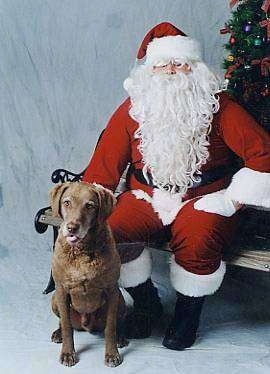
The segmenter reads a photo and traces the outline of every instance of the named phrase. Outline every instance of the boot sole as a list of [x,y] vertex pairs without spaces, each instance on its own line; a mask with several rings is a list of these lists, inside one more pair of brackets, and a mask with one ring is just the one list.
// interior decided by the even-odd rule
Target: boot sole
[[195,343],[196,337],[195,338],[191,340],[184,343],[183,343],[176,341],[172,340],[168,340],[164,339],[162,343],[163,346],[169,349],[178,351],[182,351],[186,349],[187,348],[189,348]]

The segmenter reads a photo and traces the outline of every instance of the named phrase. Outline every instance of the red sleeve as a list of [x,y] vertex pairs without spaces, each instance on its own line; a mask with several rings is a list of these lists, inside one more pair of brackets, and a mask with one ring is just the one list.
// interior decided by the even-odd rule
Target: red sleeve
[[91,183],[95,182],[114,191],[118,184],[121,176],[131,158],[131,148],[130,137],[126,127],[129,120],[129,114],[128,114],[130,102],[128,98],[119,107],[112,116],[98,143],[83,177],[83,181]]
[[241,158],[242,158],[246,167],[261,172],[270,172],[270,137],[254,119],[239,105],[233,101],[231,99],[222,112],[221,108],[220,125],[221,134],[225,142],[231,150]]

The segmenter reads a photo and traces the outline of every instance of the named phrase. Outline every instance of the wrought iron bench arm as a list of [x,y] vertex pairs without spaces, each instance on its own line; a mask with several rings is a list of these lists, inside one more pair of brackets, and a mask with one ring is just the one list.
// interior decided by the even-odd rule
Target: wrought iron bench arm
[[72,172],[65,169],[57,169],[52,173],[51,177],[51,181],[56,184],[59,183],[64,183],[69,181],[70,182],[74,182],[82,180],[85,170],[82,172],[77,174]]

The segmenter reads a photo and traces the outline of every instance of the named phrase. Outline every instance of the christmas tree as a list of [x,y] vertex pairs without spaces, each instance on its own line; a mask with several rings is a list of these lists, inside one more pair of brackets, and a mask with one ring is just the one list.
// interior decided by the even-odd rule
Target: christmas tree
[[230,53],[224,61],[223,65],[226,70],[225,77],[228,91],[247,109],[266,130],[270,132],[270,0],[246,0],[242,1],[230,0],[231,7],[237,6],[233,12],[230,20],[226,23],[224,28],[220,30],[221,34],[230,34],[229,42],[224,46]]

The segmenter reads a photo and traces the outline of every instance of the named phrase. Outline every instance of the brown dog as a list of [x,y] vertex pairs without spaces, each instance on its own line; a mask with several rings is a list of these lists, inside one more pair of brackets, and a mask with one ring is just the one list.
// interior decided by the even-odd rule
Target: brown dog
[[119,346],[125,346],[126,342],[120,331],[116,332],[117,327],[121,331],[121,323],[125,314],[125,307],[124,300],[117,284],[120,273],[120,259],[110,230],[105,220],[111,212],[115,201],[113,194],[108,190],[98,185],[81,182],[68,182],[57,186],[50,192],[52,212],[56,216],[60,215],[63,219],[55,246],[52,262],[52,272],[55,282],[56,290],[52,298],[52,308],[54,312],[60,319],[60,326],[52,335],[52,341],[63,344],[59,362],[69,367],[76,363],[76,358],[73,337],[73,328],[80,330],[86,330],[90,332],[105,330],[105,365],[113,367],[119,365],[122,361],[117,348],[117,337]]

